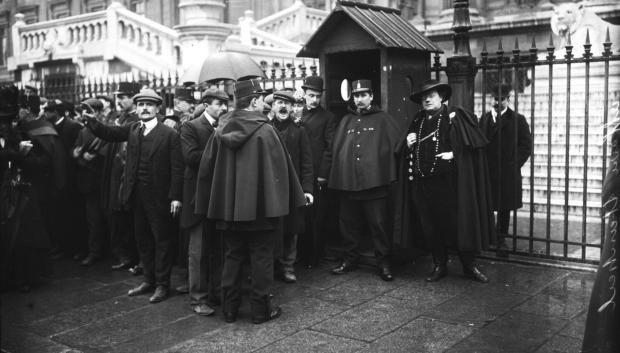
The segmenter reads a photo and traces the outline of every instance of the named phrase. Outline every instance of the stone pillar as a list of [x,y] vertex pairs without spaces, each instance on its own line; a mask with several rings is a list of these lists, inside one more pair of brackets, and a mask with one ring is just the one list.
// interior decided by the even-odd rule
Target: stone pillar
[[225,9],[226,7],[224,0],[180,0],[179,5],[180,25],[173,27],[179,34],[179,41],[181,45],[181,50],[182,66],[186,68],[196,62],[204,59],[210,54],[219,50],[226,39],[232,32],[233,26],[223,23]]
[[462,106],[465,110],[473,111],[474,105],[474,82],[476,71],[476,59],[471,56],[468,33],[472,27],[469,15],[469,0],[454,0],[454,12],[452,29],[454,33],[454,51],[453,56],[447,59],[447,66],[446,73],[448,77],[448,82],[452,89],[452,96],[450,100],[450,105],[455,105]]

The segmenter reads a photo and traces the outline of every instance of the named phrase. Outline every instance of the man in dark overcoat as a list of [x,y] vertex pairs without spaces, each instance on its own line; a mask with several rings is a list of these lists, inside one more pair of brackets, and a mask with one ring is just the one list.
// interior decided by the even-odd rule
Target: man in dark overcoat
[[[449,107],[443,104],[451,96],[451,88],[446,84],[431,79],[417,92],[411,95],[411,100],[423,106],[423,110],[407,120],[406,129],[396,148],[399,159],[399,175],[401,184],[400,201],[397,207],[394,234],[395,239],[416,238],[411,243],[428,249],[433,253],[434,271],[425,279],[430,282],[438,281],[447,275],[448,247],[458,251],[465,275],[477,281],[487,283],[488,279],[475,264],[475,255],[494,238],[494,232],[490,190],[485,148],[487,141],[477,122],[475,115],[459,108]],[[412,229],[411,224],[419,224],[421,229]]]
[[[132,268],[136,274],[141,274],[142,267],[136,264],[139,262],[133,229],[133,216],[127,205],[122,205],[119,198],[126,161],[126,148],[127,142],[109,142],[101,152],[104,156],[104,167],[103,165],[101,196],[103,208],[106,213],[110,236],[110,243],[113,254],[117,257],[118,263],[111,266],[112,270],[118,271]],[[111,126],[126,126],[139,120],[132,97],[139,92],[139,85],[131,82],[120,82],[117,91],[114,92],[116,105],[119,114],[113,119],[108,119],[107,124]]]
[[84,220],[84,199],[74,186],[76,184],[77,162],[71,156],[72,150],[82,126],[81,124],[68,117],[67,105],[58,100],[49,100],[44,108],[44,119],[53,124],[64,147],[67,172],[66,189],[62,191],[54,201],[55,207],[47,215],[50,219],[50,235],[54,246],[51,258],[57,259],[67,255],[71,256],[76,260],[82,260],[86,255],[87,249],[84,237],[86,230],[86,224]]
[[522,207],[522,181],[521,168],[530,156],[532,151],[532,139],[529,125],[524,116],[513,111],[509,106],[510,101],[511,85],[503,84],[498,87],[493,87],[491,92],[494,98],[494,109],[482,116],[479,123],[489,142],[487,149],[487,155],[492,193],[493,210],[497,212],[497,219],[496,226],[498,238],[498,247],[506,247],[504,238],[507,234],[510,221],[510,212]]
[[156,291],[148,300],[152,303],[160,302],[168,298],[172,263],[171,235],[172,219],[169,215],[178,216],[181,207],[183,175],[183,164],[179,137],[176,131],[159,122],[155,117],[163,99],[152,89],[144,89],[133,97],[140,121],[124,126],[107,126],[92,118],[87,118],[87,125],[95,135],[107,141],[127,142],[127,157],[122,190],[120,197],[121,204],[131,204],[134,215],[134,230],[140,258],[144,267],[144,282],[127,293],[130,297]]
[[201,158],[207,142],[214,132],[218,122],[219,117],[227,111],[228,96],[224,91],[216,89],[209,89],[203,93],[202,102],[205,107],[203,114],[195,119],[187,121],[181,125],[181,142],[183,157],[185,164],[183,195],[183,202],[184,206],[181,211],[181,227],[189,234],[188,261],[189,292],[190,300],[193,311],[200,315],[210,315],[215,312],[210,305],[219,304],[220,298],[222,251],[220,232],[216,230],[214,222],[206,219],[203,215],[195,215],[195,201],[197,177]]
[[305,264],[311,267],[316,266],[322,257],[326,238],[328,237],[333,239],[338,237],[338,230],[337,209],[338,198],[334,191],[327,190],[327,180],[329,176],[329,156],[335,129],[338,121],[332,113],[323,108],[320,104],[324,90],[324,83],[322,78],[318,76],[309,76],[304,79],[303,86],[305,104],[301,114],[301,122],[308,135],[312,152],[312,162],[314,179],[314,187],[311,194],[316,198],[314,204],[308,207],[307,214],[306,231],[300,242],[300,257]]
[[218,127],[206,146],[200,165],[196,193],[196,213],[205,215],[216,222],[216,228],[224,231],[223,237],[227,248],[222,277],[222,294],[224,319],[227,323],[236,321],[241,299],[242,266],[249,257],[251,278],[250,303],[253,323],[258,324],[281,316],[281,308],[271,306],[270,289],[273,281],[274,239],[280,234],[280,219],[292,209],[306,205],[303,192],[283,142],[276,131],[269,123],[269,119],[262,114],[263,106],[262,88],[259,80],[248,80],[235,82],[235,110],[226,116],[225,125]]
[[373,243],[380,277],[386,281],[394,280],[390,265],[391,247],[389,235],[388,197],[390,185],[396,181],[396,160],[393,152],[400,130],[393,117],[372,104],[373,98],[372,84],[370,80],[358,80],[352,82],[352,89],[354,108],[349,107],[349,113],[343,117],[335,132],[332,151],[333,159],[328,180],[330,188],[340,191],[340,209],[339,218],[340,230],[343,241],[344,256],[340,264],[332,270],[332,274],[343,274],[355,269],[360,254],[359,245],[365,224]]
[[[292,106],[295,101],[293,94],[288,91],[282,90],[274,92],[272,108],[275,118],[270,122],[280,134],[284,142],[309,205],[313,203],[313,190],[314,184],[311,147],[308,136],[303,126],[293,120],[292,111]],[[292,283],[296,282],[294,267],[297,257],[297,247],[298,235],[305,231],[305,215],[306,207],[295,209],[288,215],[283,218],[283,222],[281,242],[281,251],[278,255],[278,275],[285,283]]]

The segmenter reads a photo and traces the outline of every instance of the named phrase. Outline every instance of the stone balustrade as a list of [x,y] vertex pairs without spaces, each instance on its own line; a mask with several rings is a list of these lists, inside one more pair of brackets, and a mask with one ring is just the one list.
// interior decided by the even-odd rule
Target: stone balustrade
[[[15,70],[18,66],[31,68],[34,63],[49,60],[57,60],[70,59],[81,67],[92,58],[102,57],[107,60],[121,59],[132,66],[151,72],[176,69],[178,60],[177,32],[169,28],[130,11],[117,2],[113,2],[106,10],[49,21],[45,21],[27,25],[22,14],[17,14],[13,31],[14,55],[8,59],[9,70]],[[104,75],[108,72],[99,72]]]
[[256,21],[256,29],[267,32],[275,36],[291,40],[296,40],[304,37],[314,32],[320,25],[327,16],[329,12],[323,10],[306,7],[301,1],[297,0],[293,5],[272,15]]

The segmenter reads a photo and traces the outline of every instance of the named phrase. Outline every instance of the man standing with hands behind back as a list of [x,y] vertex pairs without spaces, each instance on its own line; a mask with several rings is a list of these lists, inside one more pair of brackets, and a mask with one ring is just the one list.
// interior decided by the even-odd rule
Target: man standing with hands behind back
[[172,216],[177,216],[181,208],[183,177],[183,164],[179,137],[176,131],[157,121],[156,115],[162,102],[161,97],[152,89],[144,89],[133,97],[137,110],[139,121],[125,126],[107,126],[92,118],[87,118],[87,125],[95,135],[105,140],[119,142],[127,141],[127,159],[120,202],[124,204],[131,203],[134,215],[135,236],[139,253],[144,266],[144,282],[128,292],[129,297],[156,291],[150,298],[150,303],[156,303],[164,300],[168,297],[172,264],[171,237]]

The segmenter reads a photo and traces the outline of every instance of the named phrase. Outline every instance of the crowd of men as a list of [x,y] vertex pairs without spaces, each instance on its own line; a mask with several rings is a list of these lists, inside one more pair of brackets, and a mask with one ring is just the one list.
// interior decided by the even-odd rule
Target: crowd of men
[[[512,210],[520,207],[520,168],[531,154],[531,136],[526,119],[508,108],[511,88],[505,84],[494,90],[496,107],[479,121],[474,114],[445,104],[452,94],[449,85],[431,80],[409,98],[423,109],[403,122],[382,111],[376,101],[371,80],[354,80],[347,114],[338,118],[320,104],[325,87],[321,76],[306,77],[299,93],[291,89],[265,91],[259,80],[237,81],[232,95],[215,87],[203,91],[198,102],[188,88],[176,88],[173,111],[162,115],[163,98],[153,90],[122,81],[113,96],[97,96],[83,100],[79,105],[38,97],[32,86],[22,94],[13,86],[2,86],[0,104],[0,172],[2,176],[0,215],[2,234],[2,289],[15,288],[28,292],[50,268],[47,261],[69,257],[89,267],[111,252],[118,262],[110,269],[143,276],[143,282],[128,292],[129,297],[148,294],[150,303],[162,302],[174,292],[188,293],[192,310],[198,315],[212,315],[220,305],[225,322],[236,322],[245,267],[249,266],[252,321],[257,324],[279,317],[282,309],[272,304],[271,286],[275,277],[287,283],[296,283],[295,265],[316,266],[325,254],[326,237],[337,237],[340,260],[330,273],[338,276],[355,270],[359,263],[364,235],[370,237],[381,280],[393,281],[393,238],[410,248],[422,249],[433,254],[434,269],[425,280],[435,283],[447,275],[448,249],[457,250],[465,276],[482,283],[489,282],[475,262],[476,253],[492,242],[501,248]],[[187,270],[186,282],[171,290],[171,271],[174,263]]]

